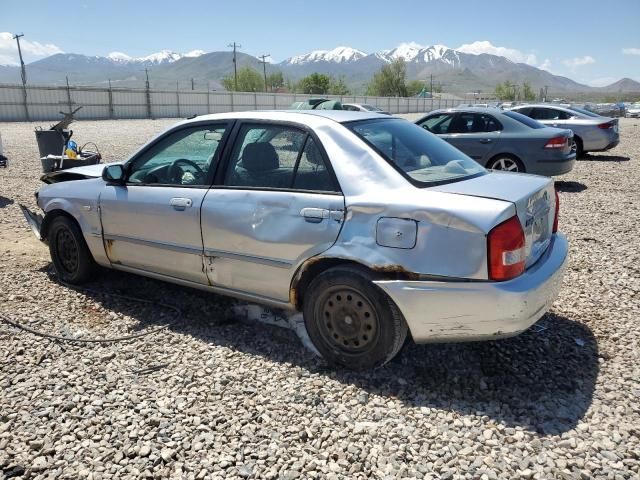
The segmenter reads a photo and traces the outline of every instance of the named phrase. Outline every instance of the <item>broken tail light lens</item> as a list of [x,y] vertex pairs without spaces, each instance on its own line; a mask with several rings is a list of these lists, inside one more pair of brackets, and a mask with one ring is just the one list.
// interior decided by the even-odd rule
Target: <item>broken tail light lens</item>
[[493,228],[489,233],[487,238],[488,254],[488,271],[490,280],[500,281],[509,280],[518,276],[524,272],[525,266],[525,236],[520,222],[517,216],[514,216]]

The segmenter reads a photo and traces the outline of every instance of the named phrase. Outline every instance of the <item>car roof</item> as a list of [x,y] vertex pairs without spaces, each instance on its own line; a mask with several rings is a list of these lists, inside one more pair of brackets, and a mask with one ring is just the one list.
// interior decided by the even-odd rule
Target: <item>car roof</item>
[[467,112],[483,113],[496,114],[505,112],[502,109],[495,107],[455,107],[451,108],[434,110],[426,115],[430,115],[436,113],[444,113]]
[[379,118],[388,120],[390,116],[374,112],[362,112],[342,110],[266,110],[264,111],[255,111],[231,112],[203,115],[190,118],[182,123],[236,119],[251,120],[261,120],[284,121],[303,123],[309,122],[311,116],[318,120],[322,121],[343,123],[357,120],[374,119]]

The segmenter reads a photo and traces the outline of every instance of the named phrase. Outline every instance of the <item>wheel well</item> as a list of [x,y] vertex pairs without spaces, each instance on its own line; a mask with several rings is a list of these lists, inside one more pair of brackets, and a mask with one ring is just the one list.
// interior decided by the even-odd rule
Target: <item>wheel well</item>
[[71,220],[80,228],[79,224],[73,216],[64,210],[58,209],[47,212],[43,220],[40,231],[41,238],[44,240],[47,240],[48,232],[51,224],[55,218],[62,216],[68,217]]
[[290,302],[296,309],[301,310],[302,306],[302,302],[306,290],[314,278],[323,272],[331,268],[338,266],[356,266],[367,270],[374,274],[375,272],[360,263],[351,260],[336,258],[326,258],[314,259],[312,258],[303,264],[295,275],[290,288]]
[[497,158],[504,157],[510,158],[518,162],[523,169],[523,172],[525,169],[524,164],[520,158],[516,155],[512,153],[504,152],[496,154],[489,159],[485,165],[486,166],[490,165],[493,161],[497,159]]

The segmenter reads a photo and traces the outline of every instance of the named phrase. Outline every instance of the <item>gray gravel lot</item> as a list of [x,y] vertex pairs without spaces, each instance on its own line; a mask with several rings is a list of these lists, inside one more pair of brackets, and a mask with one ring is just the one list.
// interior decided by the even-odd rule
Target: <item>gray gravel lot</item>
[[[0,124],[9,169],[0,169],[0,312],[50,333],[100,338],[152,329],[169,321],[173,312],[159,304],[164,301],[183,310],[182,319],[162,332],[127,343],[84,345],[48,341],[0,323],[0,478],[323,478],[628,479],[640,477],[640,119],[621,119],[621,146],[578,162],[574,171],[558,179],[561,201],[560,227],[571,240],[571,259],[562,291],[550,312],[531,330],[513,339],[473,344],[407,346],[392,363],[371,373],[335,372],[303,348],[293,332],[270,326],[224,321],[229,299],[130,275],[107,271],[90,284],[91,292],[74,290],[57,283],[47,252],[24,224],[17,202],[33,205],[40,171],[32,123]],[[95,140],[108,160],[124,159],[130,152],[176,120],[120,121],[79,122],[73,125],[77,141]],[[150,305],[105,295],[101,292],[133,294],[158,303]]]

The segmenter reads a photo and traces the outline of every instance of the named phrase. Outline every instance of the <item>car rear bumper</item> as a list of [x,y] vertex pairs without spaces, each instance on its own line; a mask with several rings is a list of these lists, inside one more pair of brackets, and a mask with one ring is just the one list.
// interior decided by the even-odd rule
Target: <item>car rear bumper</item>
[[566,266],[568,251],[568,242],[562,234],[555,234],[547,250],[537,262],[518,278],[503,282],[461,282],[384,280],[374,282],[391,297],[403,314],[415,342],[419,343],[487,340],[513,336],[527,329],[543,316],[558,294]]
[[574,167],[576,159],[575,153],[562,159],[546,160],[540,160],[534,163],[527,173],[529,173],[547,176],[558,176],[570,172]]

